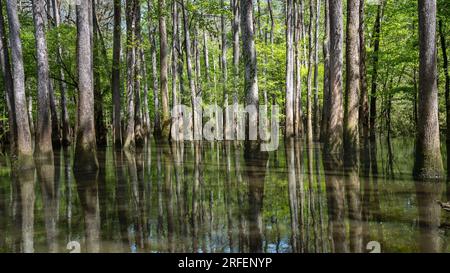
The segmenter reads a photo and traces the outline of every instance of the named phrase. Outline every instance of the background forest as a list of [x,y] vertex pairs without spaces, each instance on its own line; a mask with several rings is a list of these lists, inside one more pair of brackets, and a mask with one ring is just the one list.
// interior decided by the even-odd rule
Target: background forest
[[[450,115],[448,63],[446,52],[449,7],[446,1],[419,1],[417,5],[411,1],[297,1],[150,1],[88,1],[75,6],[71,1],[6,1],[7,21],[1,13],[2,61],[5,99],[3,104],[2,143],[10,142],[22,154],[32,154],[31,139],[35,139],[37,153],[48,153],[55,147],[76,142],[77,152],[87,155],[98,146],[105,146],[111,131],[110,143],[126,148],[140,146],[151,132],[159,139],[168,139],[176,117],[172,117],[170,108],[179,104],[192,105],[194,112],[203,105],[219,104],[223,106],[240,103],[247,105],[276,104],[282,107],[283,132],[286,138],[306,136],[307,141],[323,141],[327,151],[342,153],[342,146],[349,158],[356,157],[359,138],[373,142],[379,136],[417,136],[417,170],[429,176],[434,172],[441,172],[441,159],[433,156],[439,148],[439,127],[445,134]],[[194,115],[191,125],[195,134],[203,119]],[[438,70],[435,53],[439,43],[440,49]],[[434,104],[438,94],[439,104]],[[441,114],[437,118],[436,107]]]

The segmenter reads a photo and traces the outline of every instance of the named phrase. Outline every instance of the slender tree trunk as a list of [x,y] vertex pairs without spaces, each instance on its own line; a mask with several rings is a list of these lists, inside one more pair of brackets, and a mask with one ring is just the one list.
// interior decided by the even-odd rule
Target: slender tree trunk
[[[313,25],[315,13],[314,10],[314,1],[310,1],[310,21],[308,35],[309,37],[308,42],[309,40],[308,57],[309,55],[308,64],[307,89],[307,115],[306,119],[307,119],[306,123],[307,143],[312,143],[313,139],[313,130],[312,121],[313,117],[312,96],[312,86],[313,64],[314,60],[313,45]],[[319,0],[314,0],[317,1]]]
[[135,18],[135,50],[135,61],[134,70],[135,68],[134,77],[134,86],[135,108],[135,139],[136,145],[142,148],[144,144],[143,121],[141,97],[141,88],[142,84],[141,79],[141,67],[142,65],[140,56],[142,44],[141,27],[141,8],[140,1],[135,1],[134,6]]
[[14,93],[13,80],[11,72],[10,53],[9,55],[8,44],[6,34],[5,23],[3,13],[3,4],[1,0],[0,1],[0,61],[5,89],[6,92],[5,97],[7,105],[8,113],[9,133],[9,137],[11,152],[16,152],[16,144],[15,144],[17,132],[16,119],[16,115],[14,97]]
[[8,17],[11,54],[11,60],[13,64],[12,69],[14,93],[14,101],[16,116],[17,133],[16,138],[18,156],[32,156],[32,148],[29,121],[27,113],[27,106],[25,92],[25,85],[24,72],[22,48],[22,43],[20,37],[20,25],[17,12],[17,0],[11,0],[6,3]]
[[[443,61],[443,66],[445,78],[445,91],[446,113],[446,125],[447,129],[446,140],[447,154],[447,158],[450,159],[450,103],[450,78],[448,64],[448,58],[446,44],[446,38],[443,25],[442,18],[439,21],[439,33],[441,45],[441,49]],[[447,160],[447,170],[450,170],[450,160]]]
[[135,24],[135,15],[134,2],[137,0],[126,0],[126,8],[127,44],[127,82],[126,86],[127,106],[127,121],[125,137],[124,148],[129,149],[133,149],[135,145],[135,126],[134,85],[135,69],[134,71],[135,59],[135,31],[134,32]]
[[378,78],[378,63],[379,57],[378,57],[380,45],[381,22],[383,13],[383,9],[384,1],[382,0],[381,4],[378,7],[374,29],[374,33],[373,38],[374,39],[373,46],[372,67],[373,65],[372,74],[372,79],[370,101],[370,121],[369,119],[370,127],[370,141],[375,143],[376,139],[376,127],[377,105],[377,90],[378,82],[377,84]]
[[114,0],[114,20],[113,43],[113,57],[111,82],[112,86],[113,106],[113,120],[114,142],[116,148],[122,148],[121,112],[121,68],[120,60],[121,50],[121,35],[122,37],[121,24],[122,19],[121,12],[121,0]]
[[[303,122],[302,99],[302,77],[301,72],[302,68],[301,59],[302,44],[301,46],[302,36],[302,27],[300,19],[300,0],[296,0],[294,3],[294,26],[295,24],[294,32],[295,30],[294,37],[295,51],[294,62],[295,68],[294,74],[295,90],[294,107],[294,127],[295,135],[301,137],[303,134]],[[270,39],[273,41],[273,38]]]
[[[236,121],[237,115],[236,111],[238,106],[238,87],[240,76],[239,78],[240,70],[239,72],[240,56],[241,52],[240,51],[240,39],[239,35],[240,31],[240,5],[239,0],[231,0],[233,4],[232,3],[233,11],[233,20],[232,24],[233,38],[233,74],[234,78],[233,83],[234,92],[233,97],[234,112],[233,117],[234,121]],[[237,126],[237,122],[233,122],[233,134],[236,134],[238,129]]]
[[189,18],[185,6],[189,2],[182,0],[183,14],[184,35],[185,45],[186,50],[185,51],[186,55],[187,71],[188,78],[191,95],[192,105],[193,119],[192,117],[193,126],[192,124],[194,140],[199,140],[201,137],[201,118],[198,117],[198,101],[197,97],[195,84],[194,77],[192,70],[191,47],[190,34],[188,22]]
[[169,60],[169,52],[167,38],[166,15],[166,4],[165,0],[159,0],[159,17],[160,51],[160,87],[162,107],[162,133],[161,137],[166,140],[168,140],[170,133],[170,121],[171,123],[169,108],[168,74]]
[[358,164],[359,133],[358,128],[359,119],[358,118],[359,102],[360,88],[360,41],[359,30],[360,24],[359,20],[360,0],[347,0],[347,28],[346,51],[346,62],[347,66],[346,71],[346,87],[345,102],[344,125],[344,149],[346,161],[348,164],[350,161],[352,166]]
[[330,66],[329,64],[330,60],[330,56],[329,54],[330,50],[329,46],[330,40],[329,41],[330,35],[329,10],[329,0],[325,0],[324,15],[324,23],[325,31],[324,29],[323,52],[324,63],[323,94],[323,100],[321,128],[320,133],[321,131],[321,141],[323,142],[327,138],[328,130],[328,125],[330,110]]
[[[179,60],[178,53],[178,48],[177,48],[179,41],[178,42],[179,35],[178,30],[179,32],[178,25],[178,9],[177,4],[175,1],[172,5],[172,109],[176,109],[178,103],[178,81],[177,83],[178,76],[178,64]],[[172,133],[176,132],[178,139],[182,139],[181,136],[183,126],[181,125],[182,119],[181,113],[177,113],[176,117],[173,118],[176,119],[176,122],[172,122],[172,127],[176,124],[179,126],[176,128],[172,128]]]
[[439,130],[438,107],[437,68],[436,29],[436,0],[419,0],[419,46],[420,50],[419,69],[419,102],[418,131],[416,143],[416,151],[414,169],[413,173],[416,179],[438,179],[444,177],[444,172],[440,148]]
[[37,62],[38,96],[38,112],[36,134],[36,145],[35,150],[38,154],[47,155],[52,155],[52,131],[50,111],[49,90],[50,79],[49,76],[49,70],[47,46],[45,31],[45,24],[44,20],[46,17],[44,7],[45,5],[44,0],[35,0],[33,3],[33,15],[35,31],[35,39]]
[[258,111],[259,103],[258,76],[257,78],[257,56],[255,42],[253,20],[253,5],[252,0],[241,0],[241,21],[242,35],[243,55],[243,59],[245,67],[245,76],[244,91],[246,98],[246,106],[252,106],[256,107],[256,114],[249,116],[245,126],[246,126],[246,135],[245,153],[246,157],[253,157],[259,154],[259,147],[256,147],[251,140],[251,135],[249,131],[251,124],[257,126],[254,128],[259,128],[259,115]]
[[149,84],[148,77],[147,68],[144,50],[143,48],[140,48],[140,53],[141,67],[141,71],[142,77],[144,81],[143,94],[143,99],[142,97],[143,103],[143,110],[142,108],[143,114],[143,134],[147,137],[150,133],[150,117],[148,99]]
[[27,105],[29,124],[31,136],[32,140],[34,140],[35,136],[35,127],[33,119],[33,96],[30,94],[28,94],[27,99]]
[[342,80],[343,52],[342,48],[343,40],[343,25],[342,2],[341,0],[334,1],[330,1],[330,63],[330,83],[329,112],[328,126],[327,124],[328,131],[325,143],[325,152],[338,155],[342,153],[343,129],[343,103]]
[[273,12],[272,5],[272,0],[267,0],[267,5],[269,13],[270,23],[271,28],[270,29],[270,43],[273,44],[274,40],[274,32],[275,24]]
[[[147,24],[148,26],[149,39],[151,48],[151,54],[152,76],[152,80],[153,84],[152,89],[153,89],[154,109],[154,127],[153,134],[160,139],[161,133],[160,106],[159,105],[159,80],[157,68],[157,51],[156,28],[152,28],[153,23],[149,15]],[[156,12],[152,4],[152,0],[147,0],[147,7],[149,11]]]
[[[222,77],[223,99],[223,106],[226,108],[229,102],[227,85],[228,79],[227,53],[228,47],[227,40],[226,23],[225,16],[222,12],[221,19],[221,59]],[[233,137],[230,136],[231,131],[230,124],[228,124],[230,119],[228,115],[228,111],[224,111],[223,121],[224,135],[224,140],[229,140]],[[224,0],[221,0],[221,6],[224,11],[225,9]]]
[[318,71],[319,63],[319,40],[320,24],[320,20],[321,0],[316,0],[315,24],[314,48],[314,94],[313,117],[313,134],[314,140],[319,140],[320,138],[319,115],[320,111],[319,106],[319,69]]
[[287,0],[286,5],[286,110],[285,133],[285,137],[289,138],[294,136],[294,57],[293,34],[293,27],[294,25],[293,20],[294,16],[293,12],[294,6],[294,0]]
[[94,97],[95,105],[94,103],[95,120],[96,144],[103,147],[107,145],[107,130],[104,119],[103,94],[101,83],[101,77],[102,73],[101,65],[105,60],[105,54],[101,54],[102,39],[97,19],[96,3],[93,0],[92,5],[92,18],[93,24],[92,28],[93,34],[93,51],[95,53],[93,57],[94,67]]
[[81,0],[81,4],[77,6],[77,66],[79,83],[78,100],[78,123],[76,143],[75,158],[74,168],[80,171],[98,169],[98,164],[96,156],[95,116],[94,115],[94,96],[93,83],[92,40],[92,12],[91,1],[87,0]]
[[368,93],[367,80],[366,57],[365,34],[365,0],[360,0],[359,20],[360,24],[359,28],[360,56],[360,86],[361,90],[359,106],[359,117],[360,135],[364,141],[367,141],[369,137],[369,108]]

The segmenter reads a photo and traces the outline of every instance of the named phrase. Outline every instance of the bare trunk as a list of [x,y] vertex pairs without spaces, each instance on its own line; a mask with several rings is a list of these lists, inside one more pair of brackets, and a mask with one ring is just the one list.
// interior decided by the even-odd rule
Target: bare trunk
[[5,23],[3,15],[3,4],[1,0],[0,1],[0,62],[6,94],[5,95],[8,111],[9,137],[11,152],[15,152],[16,146],[15,142],[17,133],[16,119],[16,115],[14,97],[14,93],[13,80],[11,72],[10,53],[9,55],[8,44],[6,34]]
[[133,149],[135,145],[135,126],[134,85],[135,69],[134,71],[135,59],[135,32],[134,30],[135,26],[135,22],[134,18],[135,14],[134,3],[135,0],[126,0],[126,8],[127,44],[127,81],[126,86],[127,106],[126,110],[127,120],[125,138],[124,144],[124,148],[129,149]]
[[35,0],[33,3],[33,15],[35,31],[35,39],[37,62],[38,96],[38,112],[36,132],[36,147],[35,151],[40,154],[48,155],[52,154],[52,131],[50,111],[49,88],[50,81],[49,76],[49,69],[47,47],[44,17],[45,19],[44,0]]
[[346,87],[345,102],[344,125],[344,146],[346,162],[352,166],[357,166],[358,162],[359,135],[358,126],[359,121],[358,116],[360,88],[360,55],[359,18],[360,0],[348,0],[347,5],[347,28],[346,51],[346,62],[347,66],[346,71]]
[[[259,93],[258,88],[257,65],[257,56],[255,42],[253,20],[253,4],[251,0],[241,0],[241,19],[242,35],[243,55],[243,59],[245,66],[245,76],[244,91],[246,98],[246,106],[253,106],[257,108],[259,107]],[[255,115],[250,114],[246,123],[246,132],[245,136],[246,141],[245,150],[245,155],[249,157],[253,157],[259,154],[258,149],[251,140],[251,135],[249,131],[250,128],[249,124],[255,125],[258,129],[259,114],[257,110]],[[256,135],[256,141],[258,138]]]
[[22,48],[22,43],[20,37],[20,25],[17,13],[17,0],[11,0],[6,3],[8,17],[11,54],[11,60],[13,64],[12,69],[14,92],[14,101],[16,116],[17,134],[16,138],[17,148],[17,152],[19,156],[30,156],[32,152],[31,136],[30,132],[29,121],[27,113],[27,106],[25,92],[25,85],[24,72]]
[[99,168],[96,156],[96,144],[95,127],[94,102],[92,48],[92,33],[91,29],[92,19],[92,14],[91,1],[87,0],[81,0],[81,4],[77,6],[77,54],[78,86],[78,115],[76,144],[74,169],[82,172]]
[[134,85],[135,107],[135,141],[137,146],[142,147],[144,144],[144,139],[143,124],[142,120],[143,120],[141,101],[141,88],[142,84],[141,79],[141,73],[142,71],[141,66],[142,66],[140,54],[141,54],[142,41],[141,30],[141,10],[140,1],[136,1],[134,4],[135,16],[135,50],[135,55],[134,76]]
[[325,151],[328,153],[335,154],[339,156],[342,152],[343,130],[343,102],[342,79],[343,53],[342,47],[343,41],[343,25],[342,2],[341,0],[334,1],[330,1],[330,80],[330,86],[329,109],[330,112],[327,127],[329,131],[328,131],[325,143]]
[[287,0],[286,5],[286,106],[285,137],[289,138],[294,136],[294,57],[293,34],[293,28],[294,22],[293,18],[294,0]]
[[307,107],[306,119],[306,123],[307,143],[312,143],[313,139],[312,114],[313,116],[312,101],[312,88],[313,66],[314,59],[313,46],[313,25],[315,13],[314,10],[314,1],[310,1],[310,14],[308,40],[308,57],[309,55],[308,64],[307,89],[307,102],[306,109]]
[[[450,158],[450,133],[449,135],[450,129],[450,78],[448,64],[448,58],[446,46],[446,38],[443,26],[442,18],[439,21],[439,33],[441,45],[441,49],[443,61],[443,66],[445,78],[445,93],[446,115],[446,125],[447,129],[446,140],[447,154],[447,158]],[[450,160],[447,160],[447,170],[450,170]]]
[[295,47],[294,64],[295,65],[294,78],[295,87],[294,92],[294,127],[295,135],[301,137],[303,134],[303,122],[302,99],[302,78],[301,71],[302,67],[301,60],[301,42],[303,38],[302,35],[302,26],[300,22],[300,1],[294,1],[294,43]]
[[[223,104],[224,108],[228,106],[229,102],[228,92],[227,85],[228,79],[227,54],[228,46],[227,42],[226,23],[225,16],[223,13],[221,16],[221,59],[222,77],[223,99]],[[232,130],[229,123],[230,120],[228,111],[224,111],[223,121],[224,135],[224,140],[228,140],[232,139],[231,132]],[[221,6],[224,11],[225,9],[224,0],[221,0]]]
[[370,127],[370,141],[375,143],[376,139],[376,126],[377,104],[377,92],[378,70],[378,64],[379,56],[378,58],[380,44],[381,22],[382,18],[384,1],[378,6],[378,9],[374,29],[373,40],[374,38],[373,47],[373,52],[372,63],[373,67],[372,72],[372,79],[370,101],[370,121],[369,119]]
[[360,135],[364,141],[367,141],[369,137],[369,109],[368,92],[367,79],[366,58],[365,33],[365,0],[360,0],[359,20],[360,20],[359,32],[360,46],[360,82],[361,90],[359,112],[359,117]]
[[161,137],[166,140],[169,138],[170,132],[170,124],[171,122],[169,108],[168,74],[169,60],[169,52],[167,38],[166,18],[165,13],[166,4],[165,0],[159,0],[159,17],[160,51],[160,87],[162,107],[162,133]]
[[329,13],[329,0],[325,0],[324,15],[324,24],[325,28],[324,33],[323,48],[324,64],[323,99],[322,115],[321,128],[321,140],[322,142],[326,140],[328,132],[328,125],[330,110],[330,104],[329,106],[330,98],[330,69],[329,65],[330,57],[329,52],[330,54],[329,41],[330,34]]
[[313,134],[314,140],[319,140],[320,136],[319,117],[320,110],[319,107],[319,69],[318,71],[319,63],[319,38],[320,24],[320,20],[321,0],[316,0],[315,23],[314,49],[314,94],[313,117]]
[[201,117],[198,117],[198,103],[195,84],[194,77],[192,69],[191,48],[190,34],[188,22],[188,17],[187,10],[184,8],[188,1],[185,2],[182,0],[183,14],[184,35],[185,45],[186,50],[185,51],[186,55],[187,69],[187,73],[188,77],[192,103],[192,108],[193,116],[192,120],[193,124],[192,126],[193,130],[193,135],[195,140],[201,140]]
[[439,130],[438,107],[437,68],[436,29],[436,0],[419,0],[419,46],[420,50],[419,73],[419,109],[415,161],[413,174],[416,179],[438,179],[444,177],[444,172],[440,148]]
[[111,82],[112,86],[113,104],[113,120],[114,142],[116,148],[122,147],[121,112],[121,70],[120,66],[121,44],[121,37],[122,33],[121,28],[121,0],[114,0],[114,21],[113,44],[113,54],[112,75]]

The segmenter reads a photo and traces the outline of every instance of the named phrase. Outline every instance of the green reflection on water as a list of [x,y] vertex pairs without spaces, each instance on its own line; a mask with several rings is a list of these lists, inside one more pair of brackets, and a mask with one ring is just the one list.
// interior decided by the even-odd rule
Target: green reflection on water
[[259,159],[244,159],[242,146],[238,143],[213,143],[174,145],[160,145],[150,142],[143,149],[133,153],[116,152],[111,149],[98,151],[99,171],[73,175],[73,152],[69,150],[55,152],[53,160],[36,160],[36,169],[16,172],[7,156],[0,158],[0,252],[69,252],[66,247],[70,241],[79,241],[82,252],[368,252],[366,246],[369,241],[379,241],[382,252],[449,252],[449,230],[442,227],[450,222],[450,214],[440,209],[435,200],[447,200],[446,183],[432,183],[414,182],[410,176],[413,165],[413,141],[406,139],[393,139],[390,147],[385,143],[378,143],[376,161],[363,155],[358,173],[344,173],[323,159],[320,145],[314,144],[309,147],[300,141],[288,141],[280,146],[279,150]]

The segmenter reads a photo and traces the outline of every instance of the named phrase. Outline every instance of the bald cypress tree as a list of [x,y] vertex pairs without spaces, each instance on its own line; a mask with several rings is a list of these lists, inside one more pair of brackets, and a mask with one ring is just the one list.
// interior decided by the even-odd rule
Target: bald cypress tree
[[416,179],[431,179],[442,178],[444,174],[443,164],[440,149],[439,129],[438,108],[437,68],[436,29],[436,0],[418,0],[419,6],[418,5],[419,16],[419,46],[420,50],[419,61],[419,89],[418,118],[415,161],[413,173]]
[[88,0],[81,0],[80,5],[77,5],[76,13],[77,17],[77,61],[78,83],[78,112],[77,110],[78,125],[76,139],[75,159],[74,168],[77,173],[94,170],[98,169],[98,164],[96,156],[96,143],[95,126],[94,103],[93,76],[93,64],[92,60],[93,56],[92,38],[92,2]]
[[17,10],[17,0],[8,0],[6,3],[9,27],[9,33],[11,52],[11,60],[13,64],[12,69],[14,93],[15,121],[17,128],[16,143],[18,156],[31,156],[33,151],[32,149],[31,136],[28,116],[27,111],[27,105],[25,91],[25,81],[23,60],[22,45],[20,34],[20,25]]

